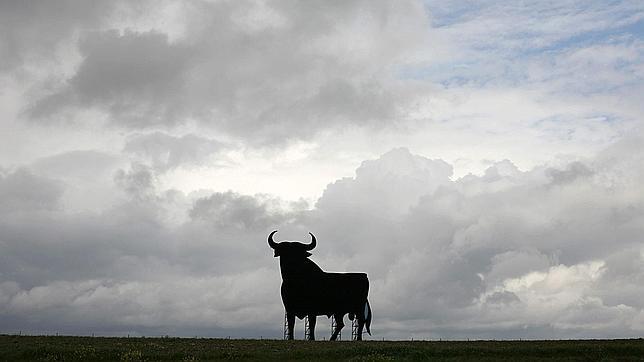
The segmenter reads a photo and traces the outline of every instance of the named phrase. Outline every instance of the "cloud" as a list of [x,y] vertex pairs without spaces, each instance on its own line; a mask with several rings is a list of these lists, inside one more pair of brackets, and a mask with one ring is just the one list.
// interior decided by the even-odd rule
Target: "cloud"
[[551,169],[546,173],[551,177],[554,184],[559,184],[571,182],[578,178],[582,178],[592,176],[593,173],[587,166],[580,162],[574,162],[569,164],[566,170]]
[[[644,226],[644,195],[628,186],[642,167],[629,156],[642,146],[626,141],[594,159],[574,162],[559,168],[543,167],[521,172],[508,159],[492,165],[484,175],[451,180],[452,166],[441,160],[421,157],[401,147],[362,164],[354,176],[331,184],[312,210],[263,195],[250,196],[227,192],[191,196],[160,189],[149,168],[137,166],[117,174],[115,182],[133,198],[99,214],[68,215],[61,209],[49,217],[32,220],[40,226],[25,229],[26,220],[4,219],[2,229],[3,318],[38,321],[45,330],[60,325],[62,316],[87,329],[101,326],[110,331],[158,331],[171,328],[182,333],[197,329],[218,336],[229,328],[249,337],[280,324],[279,269],[265,242],[267,231],[280,228],[279,238],[302,239],[310,229],[317,235],[318,245],[312,258],[328,271],[368,271],[371,281],[371,303],[378,316],[378,333],[394,338],[408,337],[517,336],[545,337],[545,333],[564,336],[630,336],[640,328],[631,322],[641,311],[641,294],[635,286],[641,281],[641,245],[638,238]],[[621,184],[604,182],[627,165],[638,172],[621,176]],[[167,223],[165,215],[178,208],[188,215],[181,222]]]
[[94,181],[103,177],[109,176],[112,171],[119,163],[119,158],[114,155],[92,150],[76,150],[41,158],[34,162],[31,167],[39,173],[47,175],[54,178],[63,179],[90,180]]
[[[620,168],[642,169],[629,161],[627,168],[619,164],[640,151],[629,149],[622,159],[603,169],[597,161],[573,162],[562,169],[540,168],[522,172],[506,160],[489,168],[483,176],[470,176],[454,181],[449,180],[437,188],[422,190],[415,195],[416,203],[401,216],[387,217],[386,207],[367,207],[369,218],[337,199],[339,206],[332,214],[324,214],[323,201],[327,194],[320,200],[318,226],[322,226],[323,236],[318,235],[320,250],[326,242],[332,244],[322,259],[335,270],[368,270],[372,279],[372,299],[380,301],[381,315],[395,335],[407,333],[419,337],[444,336],[461,337],[473,332],[480,336],[515,335],[514,327],[529,326],[518,335],[544,336],[542,328],[553,329],[556,335],[595,336],[599,335],[626,336],[637,334],[628,321],[641,308],[634,296],[610,298],[610,294],[621,295],[605,278],[614,266],[608,266],[605,258],[622,254],[623,248],[642,248],[632,230],[642,228],[641,211],[635,211],[631,205],[642,203],[642,193],[628,187],[607,187],[602,180]],[[366,180],[357,181],[366,174],[358,172],[356,178],[342,181],[356,187],[348,195],[366,205],[385,199],[393,199],[404,205],[412,188],[399,186],[391,179],[381,179],[376,175],[367,180],[381,187],[392,186],[392,198],[381,192],[370,192],[371,199],[359,199],[361,188],[374,187]],[[408,163],[401,160],[393,163],[396,174],[424,175],[423,167],[407,167],[416,156],[406,155]],[[412,327],[407,331],[395,329],[399,319],[422,322],[428,327]],[[628,278],[637,278],[642,260],[639,256],[632,260]],[[624,210],[629,215],[615,224],[614,210]],[[384,168],[390,155],[384,155],[373,164]],[[586,313],[598,313],[604,316],[597,320],[582,317]],[[499,303],[510,305],[508,309],[496,310]],[[332,260],[339,257],[346,259],[341,263]],[[503,327],[503,321],[512,321],[510,325]],[[477,332],[469,329],[468,324],[476,327]]]
[[140,164],[133,164],[130,171],[126,171],[121,169],[114,175],[115,183],[129,194],[138,198],[148,196],[153,196],[155,191],[155,176],[147,166]]
[[387,153],[375,161],[364,161],[356,171],[356,177],[343,179],[328,186],[323,195],[317,202],[316,207],[323,211],[333,212],[355,207],[362,213],[376,213],[384,217],[404,213],[417,202],[419,196],[433,193],[438,187],[449,183],[452,175],[452,166],[441,160],[432,160],[412,155],[406,148],[398,148]]
[[58,50],[60,43],[68,40],[76,30],[100,25],[104,13],[110,11],[113,5],[97,1],[87,1],[65,0],[55,4],[48,2],[17,3],[3,2],[0,6],[0,51],[4,55],[3,60],[0,64],[0,71],[8,71],[20,66],[31,59],[36,58],[42,61]]
[[89,34],[82,40],[79,46],[83,61],[74,75],[63,89],[37,102],[29,112],[35,117],[45,117],[49,114],[57,112],[59,108],[68,106],[87,107],[98,106],[109,111],[115,119],[132,127],[137,128],[156,123],[160,117],[162,122],[171,124],[178,121],[173,115],[180,112],[181,101],[176,98],[182,97],[182,73],[186,67],[185,49],[180,46],[169,44],[167,35],[158,33],[136,33],[128,30],[122,34],[115,30]]
[[0,176],[0,212],[7,214],[23,212],[37,212],[41,210],[50,210],[54,209],[58,206],[58,202],[63,191],[63,186],[54,180],[35,175],[25,169],[19,169],[14,172],[10,172]]
[[228,147],[226,144],[210,139],[191,134],[176,137],[165,133],[156,132],[147,134],[136,134],[127,142],[124,148],[126,152],[131,153],[144,159],[156,169],[160,171],[164,171],[184,166],[196,165],[197,166],[202,164],[211,156],[215,155]]
[[242,230],[255,229],[262,231],[269,229],[275,225],[279,225],[285,223],[288,219],[288,214],[282,210],[278,200],[272,200],[269,198],[260,198],[243,195],[239,195],[229,191],[225,193],[215,193],[207,197],[201,198],[195,201],[193,208],[189,212],[190,217],[194,220],[202,220],[210,223],[214,223],[218,229],[227,229],[229,228]]
[[[83,33],[78,45],[81,61],[70,77],[57,85],[53,91],[33,103],[28,112],[33,119],[52,120],[64,108],[95,109],[106,114],[113,125],[133,129],[141,129],[179,126],[194,120],[200,125],[254,144],[270,144],[291,139],[309,139],[325,129],[333,129],[345,124],[379,128],[400,116],[400,105],[406,102],[405,92],[392,89],[397,82],[383,73],[394,61],[414,51],[415,41],[426,33],[426,21],[422,7],[412,2],[389,4],[385,2],[358,2],[343,4],[319,4],[312,7],[285,3],[197,2],[182,5],[175,10],[192,20],[186,24],[185,35],[171,40],[167,34],[154,28],[147,31],[109,29]],[[368,41],[377,35],[380,42]],[[124,11],[137,14],[132,8]],[[325,11],[312,10],[317,6]]]

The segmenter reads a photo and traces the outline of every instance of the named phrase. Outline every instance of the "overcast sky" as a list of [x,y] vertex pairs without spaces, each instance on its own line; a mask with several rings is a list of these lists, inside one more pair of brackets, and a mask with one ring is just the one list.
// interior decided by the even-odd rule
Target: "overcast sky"
[[[644,332],[644,11],[643,1],[304,1],[57,1],[0,1],[0,332],[259,337],[281,338],[283,318],[279,266],[265,240],[270,230],[279,229],[277,240],[307,240],[308,230],[319,238],[312,259],[327,271],[363,271],[369,274],[374,338],[550,338],[641,337]],[[327,335],[327,317],[319,317],[319,336]]]

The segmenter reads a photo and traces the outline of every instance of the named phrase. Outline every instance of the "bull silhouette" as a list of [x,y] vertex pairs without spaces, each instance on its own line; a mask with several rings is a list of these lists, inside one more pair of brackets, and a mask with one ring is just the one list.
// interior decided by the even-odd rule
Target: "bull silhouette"
[[273,242],[273,236],[278,230],[274,230],[268,237],[268,244],[274,251],[274,257],[280,257],[280,266],[282,279],[281,292],[282,300],[286,311],[288,328],[287,333],[287,338],[292,341],[295,317],[301,318],[308,317],[310,331],[309,340],[315,340],[315,324],[317,315],[334,316],[337,325],[329,340],[336,340],[339,333],[344,326],[343,319],[348,312],[350,320],[357,318],[358,324],[357,340],[362,340],[363,327],[371,336],[370,327],[372,316],[371,309],[367,299],[369,286],[369,282],[366,273],[332,273],[324,272],[319,266],[309,259],[310,251],[316,247],[316,237],[310,233],[312,241],[309,245],[298,242]]

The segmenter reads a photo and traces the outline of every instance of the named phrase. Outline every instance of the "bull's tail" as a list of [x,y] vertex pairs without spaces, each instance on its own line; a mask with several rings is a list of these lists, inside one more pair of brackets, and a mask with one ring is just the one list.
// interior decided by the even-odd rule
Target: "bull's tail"
[[370,325],[372,320],[372,313],[368,299],[365,304],[364,311],[364,316],[366,329],[368,334],[371,335],[370,329]]

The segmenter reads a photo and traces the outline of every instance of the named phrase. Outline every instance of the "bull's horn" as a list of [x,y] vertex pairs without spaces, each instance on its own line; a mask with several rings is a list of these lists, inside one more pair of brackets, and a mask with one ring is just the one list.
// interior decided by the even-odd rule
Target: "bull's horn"
[[310,232],[309,233],[311,236],[312,240],[310,244],[306,245],[306,250],[311,250],[315,248],[316,246],[316,239],[314,235]]
[[274,249],[276,248],[278,244],[277,243],[273,241],[273,236],[277,231],[278,230],[273,230],[268,237],[268,243],[270,247]]

